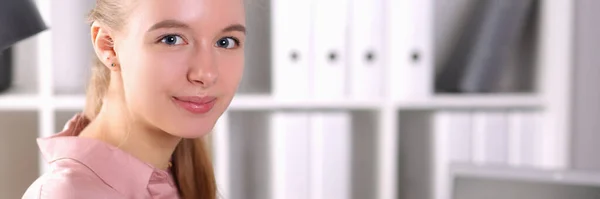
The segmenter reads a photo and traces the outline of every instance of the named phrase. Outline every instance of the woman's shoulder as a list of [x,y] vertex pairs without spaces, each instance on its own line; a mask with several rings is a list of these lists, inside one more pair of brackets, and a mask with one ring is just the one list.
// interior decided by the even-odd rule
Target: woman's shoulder
[[117,194],[111,187],[107,185],[91,170],[84,165],[73,159],[62,159],[51,163],[52,169],[35,180],[26,191],[22,198],[23,199],[64,199],[87,198],[95,199],[106,198],[118,198]]

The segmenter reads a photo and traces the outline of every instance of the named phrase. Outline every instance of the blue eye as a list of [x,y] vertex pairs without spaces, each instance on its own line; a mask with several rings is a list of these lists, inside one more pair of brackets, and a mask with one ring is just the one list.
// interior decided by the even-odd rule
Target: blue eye
[[227,38],[223,38],[217,41],[216,46],[218,47],[225,48],[229,49],[234,48],[239,44],[239,41],[237,39],[229,37],[225,37]]
[[182,37],[175,35],[169,35],[165,36],[159,41],[168,45],[180,45],[185,44],[185,42]]

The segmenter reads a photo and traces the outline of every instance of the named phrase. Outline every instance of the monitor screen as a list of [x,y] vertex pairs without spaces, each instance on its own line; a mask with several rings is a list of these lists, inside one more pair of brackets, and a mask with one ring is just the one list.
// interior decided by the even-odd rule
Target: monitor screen
[[453,199],[600,199],[600,185],[595,186],[589,184],[560,182],[554,181],[532,180],[521,179],[499,178],[485,178],[468,176],[466,177],[457,177],[454,179],[453,194]]

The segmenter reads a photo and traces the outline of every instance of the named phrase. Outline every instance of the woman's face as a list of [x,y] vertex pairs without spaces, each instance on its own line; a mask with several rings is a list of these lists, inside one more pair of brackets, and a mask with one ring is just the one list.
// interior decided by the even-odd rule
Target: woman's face
[[229,105],[237,89],[242,76],[244,63],[245,13],[243,0],[154,0],[150,1],[137,1],[130,12],[120,38],[115,43],[115,50],[121,70],[125,102],[136,119],[173,135],[186,138],[196,138],[210,132],[218,119]]

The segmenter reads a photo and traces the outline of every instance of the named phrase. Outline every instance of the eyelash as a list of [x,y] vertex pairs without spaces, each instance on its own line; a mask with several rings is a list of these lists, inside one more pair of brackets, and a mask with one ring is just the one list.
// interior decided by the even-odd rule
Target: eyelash
[[[241,42],[240,41],[238,38],[229,36],[230,37],[224,37],[218,40],[217,42],[222,40],[225,39],[230,39],[234,41],[235,45],[236,46],[232,48],[232,49],[240,47]],[[216,45],[219,43],[215,44]]]
[[[187,43],[183,37],[179,35],[175,34],[167,34],[162,36],[158,39],[157,43],[161,43],[165,44],[169,46],[175,46],[179,44],[167,44],[164,42],[162,41],[164,40],[168,37],[172,37],[179,38],[184,42]],[[230,36],[228,37],[224,37],[218,40],[217,42],[222,40],[223,39],[231,39],[234,41],[235,45],[232,49],[240,47],[241,43],[239,39],[235,37]],[[218,42],[214,45],[218,46]],[[181,45],[180,43],[179,45]]]
[[[166,42],[162,42],[168,37],[173,37],[178,38],[184,41],[181,42],[187,43],[187,42],[182,36],[175,34],[167,34],[165,35],[164,35],[160,37],[159,38],[157,42],[157,43],[161,43],[165,44],[169,46],[175,46],[178,44],[167,44]],[[181,45],[180,43],[179,45]]]

